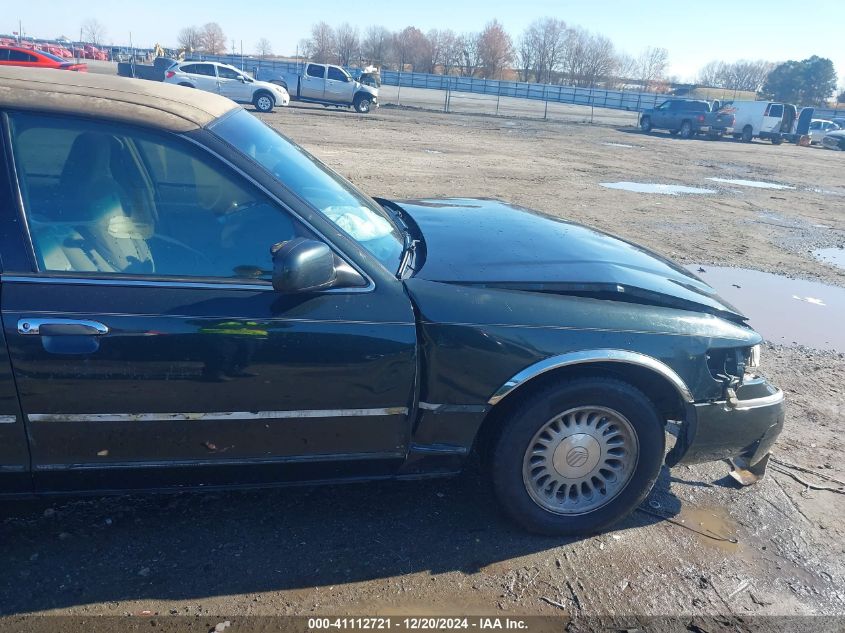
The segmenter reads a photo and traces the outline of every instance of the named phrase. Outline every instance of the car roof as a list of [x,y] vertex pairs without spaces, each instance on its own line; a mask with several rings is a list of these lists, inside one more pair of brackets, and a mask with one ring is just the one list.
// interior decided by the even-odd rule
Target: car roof
[[92,73],[79,73],[70,71],[9,66],[0,66],[0,108],[53,112],[109,119],[161,128],[177,132],[184,132],[206,126],[224,114],[240,107],[228,99],[208,92],[152,81]]

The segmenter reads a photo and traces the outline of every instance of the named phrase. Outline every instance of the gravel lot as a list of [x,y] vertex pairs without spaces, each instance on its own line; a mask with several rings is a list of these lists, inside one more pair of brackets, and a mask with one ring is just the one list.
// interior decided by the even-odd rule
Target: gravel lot
[[[111,498],[5,504],[0,525],[0,613],[12,616],[29,613],[190,615],[209,620],[265,614],[385,613],[456,614],[679,615],[708,625],[696,630],[749,630],[759,615],[845,615],[845,497],[833,491],[812,489],[796,480],[842,490],[841,485],[810,473],[845,480],[843,454],[845,350],[822,351],[796,346],[770,345],[764,350],[763,371],[788,393],[788,422],[776,449],[779,460],[808,468],[809,473],[780,466],[756,486],[738,490],[723,463],[665,470],[645,507],[608,534],[582,539],[548,539],[524,534],[501,516],[476,467],[454,480],[154,497]],[[452,195],[497,197],[611,231],[687,264],[742,267],[845,286],[845,271],[814,260],[812,249],[845,245],[845,154],[810,148],[679,139],[662,134],[642,135],[631,128],[383,108],[366,117],[332,109],[295,106],[263,117],[371,194],[397,198]],[[675,184],[716,190],[710,195],[667,196],[606,189],[598,183],[621,181]],[[711,177],[765,181],[795,187],[774,191],[707,180]],[[789,310],[787,303],[766,309]]]

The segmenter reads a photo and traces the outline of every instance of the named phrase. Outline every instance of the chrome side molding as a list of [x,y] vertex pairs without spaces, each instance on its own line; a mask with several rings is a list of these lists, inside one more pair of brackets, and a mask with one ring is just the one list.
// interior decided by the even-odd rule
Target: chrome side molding
[[646,355],[625,350],[609,349],[584,350],[551,357],[538,362],[524,369],[511,378],[496,391],[487,402],[491,405],[495,405],[521,385],[542,374],[555,369],[573,365],[603,362],[612,362],[633,365],[649,369],[660,375],[671,383],[683,400],[689,404],[695,401],[687,385],[676,372],[662,361]]

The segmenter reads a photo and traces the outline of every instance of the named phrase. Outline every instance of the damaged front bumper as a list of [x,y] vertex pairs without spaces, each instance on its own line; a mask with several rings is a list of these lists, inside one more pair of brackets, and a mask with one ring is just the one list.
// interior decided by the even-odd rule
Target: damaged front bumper
[[769,453],[783,427],[785,414],[783,392],[758,376],[746,376],[741,385],[734,390],[729,388],[726,400],[688,404],[686,419],[681,426],[675,446],[666,457],[666,463],[669,467],[683,463],[687,464],[729,459],[737,466],[759,477],[763,474]]

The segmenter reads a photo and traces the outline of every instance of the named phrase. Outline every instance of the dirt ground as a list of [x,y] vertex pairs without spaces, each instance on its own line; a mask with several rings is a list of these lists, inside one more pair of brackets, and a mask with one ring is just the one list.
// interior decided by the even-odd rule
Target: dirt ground
[[[738,489],[721,463],[665,470],[644,507],[607,534],[581,539],[540,538],[523,533],[500,514],[476,467],[454,480],[190,495],[26,502],[7,505],[0,523],[0,613],[12,616],[30,613],[97,615],[186,615],[209,619],[268,614],[500,614],[684,616],[687,620],[719,615],[704,630],[749,630],[756,616],[845,615],[845,496],[822,487],[842,490],[845,479],[842,432],[845,427],[845,353],[769,344],[763,354],[763,372],[787,392],[788,420],[775,452],[780,463],[756,486]],[[580,221],[643,244],[682,263],[744,267],[845,286],[845,271],[814,260],[812,249],[845,245],[845,154],[812,148],[677,139],[666,134],[641,135],[635,129],[383,108],[367,117],[318,107],[291,107],[263,117],[372,195],[397,198],[458,195],[495,197]],[[598,183],[620,181],[656,182],[714,189],[711,195],[666,196],[605,189]],[[795,187],[782,190],[755,189],[710,181],[709,177],[761,180]],[[805,466],[807,473],[781,464]]]

